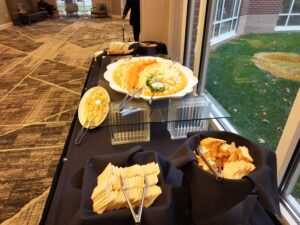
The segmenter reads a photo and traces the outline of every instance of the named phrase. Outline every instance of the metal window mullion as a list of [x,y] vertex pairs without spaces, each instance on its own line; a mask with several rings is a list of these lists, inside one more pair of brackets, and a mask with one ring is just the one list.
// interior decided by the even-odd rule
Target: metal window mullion
[[293,0],[293,1],[289,10],[288,17],[286,21],[285,26],[289,26],[286,24],[288,24],[292,10],[295,2],[295,0]]
[[[223,13],[225,2],[227,0],[223,0],[223,2],[221,12],[221,22],[223,19]],[[222,25],[220,22],[218,37],[220,35],[221,31],[221,25]]]
[[219,4],[219,1],[221,0],[217,0],[215,11],[215,13],[213,25],[213,32],[212,37],[214,37],[215,33],[215,28],[216,24],[215,23],[217,20],[217,16],[218,12],[217,12]]
[[221,20],[223,20],[223,15],[224,17],[223,13],[225,5],[226,0],[223,0],[221,12]]
[[230,18],[220,21],[215,22],[217,23],[213,23],[213,25],[217,25],[222,23],[229,22],[238,18],[236,17],[232,18]]
[[284,193],[288,195],[289,194],[291,194],[294,188],[300,174],[300,163],[298,163],[297,167],[290,179],[288,184],[284,191]]
[[237,4],[238,0],[235,0],[234,6],[233,15],[234,16],[237,9]]
[[[298,142],[293,150],[293,154],[291,156],[290,161],[285,171],[285,173],[280,184],[279,189],[282,195],[282,200],[285,204],[285,207],[289,208],[290,214],[298,223],[295,224],[300,224],[300,205],[298,201],[297,203],[296,196],[291,195],[294,189],[300,174],[300,151],[300,147],[299,134],[298,136]],[[299,120],[298,123],[299,125]]]
[[[231,18],[235,17],[234,14],[235,16],[235,12],[237,9],[236,10],[238,0],[234,0],[234,5],[233,9],[232,16]],[[234,19],[231,21],[230,27],[230,31],[232,31],[232,26]]]
[[[232,13],[232,17],[231,18],[235,17],[236,8],[237,6],[237,1],[239,0],[235,0],[234,5],[233,12]],[[232,31],[233,24],[234,18],[231,23],[230,31]]]
[[217,10],[219,5],[219,1],[221,0],[217,0],[217,2],[215,10],[214,22],[217,21]]
[[214,37],[215,33],[215,26],[217,25],[213,25],[213,32],[212,37]]
[[237,20],[235,19],[234,18],[231,22],[230,28],[230,32],[233,31],[233,21]]
[[300,139],[299,139],[296,145],[293,149],[293,153],[291,156],[290,162],[289,162],[288,166],[285,171],[285,175],[283,177],[279,187],[281,192],[286,196],[291,194],[299,177],[300,173]]
[[242,1],[243,0],[239,0],[239,3],[237,15],[236,17],[237,17],[235,25],[235,29],[234,29],[236,32],[238,21],[239,15]]

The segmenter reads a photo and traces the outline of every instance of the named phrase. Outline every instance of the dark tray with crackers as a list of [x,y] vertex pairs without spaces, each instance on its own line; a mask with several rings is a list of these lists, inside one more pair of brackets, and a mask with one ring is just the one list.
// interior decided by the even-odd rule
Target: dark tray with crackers
[[[130,150],[120,154],[96,156],[89,159],[84,169],[81,188],[82,193],[82,197],[80,209],[72,221],[71,225],[91,225],[106,224],[123,225],[134,224],[129,208],[122,208],[114,210],[108,210],[98,215],[93,209],[93,201],[91,197],[94,189],[97,185],[97,178],[103,171],[108,164],[112,164],[119,167],[126,167],[134,165],[143,165],[154,162],[158,164],[160,169],[160,173],[158,176],[158,181],[157,185],[161,188],[162,192],[151,206],[143,209],[141,224],[145,225],[166,224],[185,224],[186,217],[185,216],[188,198],[186,198],[187,190],[181,187],[180,188],[182,173],[178,170],[156,152],[146,152],[140,147],[135,147]],[[77,181],[79,177],[71,179]],[[74,176],[79,176],[76,172]]]

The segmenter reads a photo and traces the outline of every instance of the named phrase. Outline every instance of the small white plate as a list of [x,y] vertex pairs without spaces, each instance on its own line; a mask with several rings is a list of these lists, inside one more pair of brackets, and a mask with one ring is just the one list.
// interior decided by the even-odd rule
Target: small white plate
[[107,103],[107,105],[102,106],[105,107],[105,111],[103,117],[99,122],[99,123],[93,126],[89,127],[89,129],[92,129],[100,125],[105,119],[107,115],[109,110],[109,106],[110,98],[107,92],[103,87],[98,86],[90,89],[83,95],[79,104],[78,113],[78,117],[80,124],[87,129],[89,124],[85,124],[86,118],[84,117],[86,108],[84,107],[85,103],[94,91],[101,90],[106,96],[108,100]]

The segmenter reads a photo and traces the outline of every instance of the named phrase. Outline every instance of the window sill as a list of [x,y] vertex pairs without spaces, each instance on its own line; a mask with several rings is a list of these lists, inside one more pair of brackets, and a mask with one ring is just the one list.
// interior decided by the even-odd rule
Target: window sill
[[280,210],[282,214],[282,219],[281,223],[284,225],[297,225],[299,224],[293,217],[290,212],[290,211],[287,206],[284,205],[280,203]]
[[210,41],[210,46],[212,46],[216,44],[226,40],[235,36],[236,36],[236,32],[234,31],[230,32],[224,34],[217,37],[212,38]]
[[300,31],[300,25],[298,26],[276,26],[274,30],[275,31]]

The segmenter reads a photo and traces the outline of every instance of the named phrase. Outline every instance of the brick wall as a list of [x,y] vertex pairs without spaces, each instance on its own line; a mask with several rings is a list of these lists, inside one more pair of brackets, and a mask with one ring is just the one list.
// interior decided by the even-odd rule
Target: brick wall
[[240,16],[249,15],[258,15],[265,14],[263,15],[270,14],[278,14],[281,12],[282,4],[284,0],[242,0],[242,3],[240,11]]

